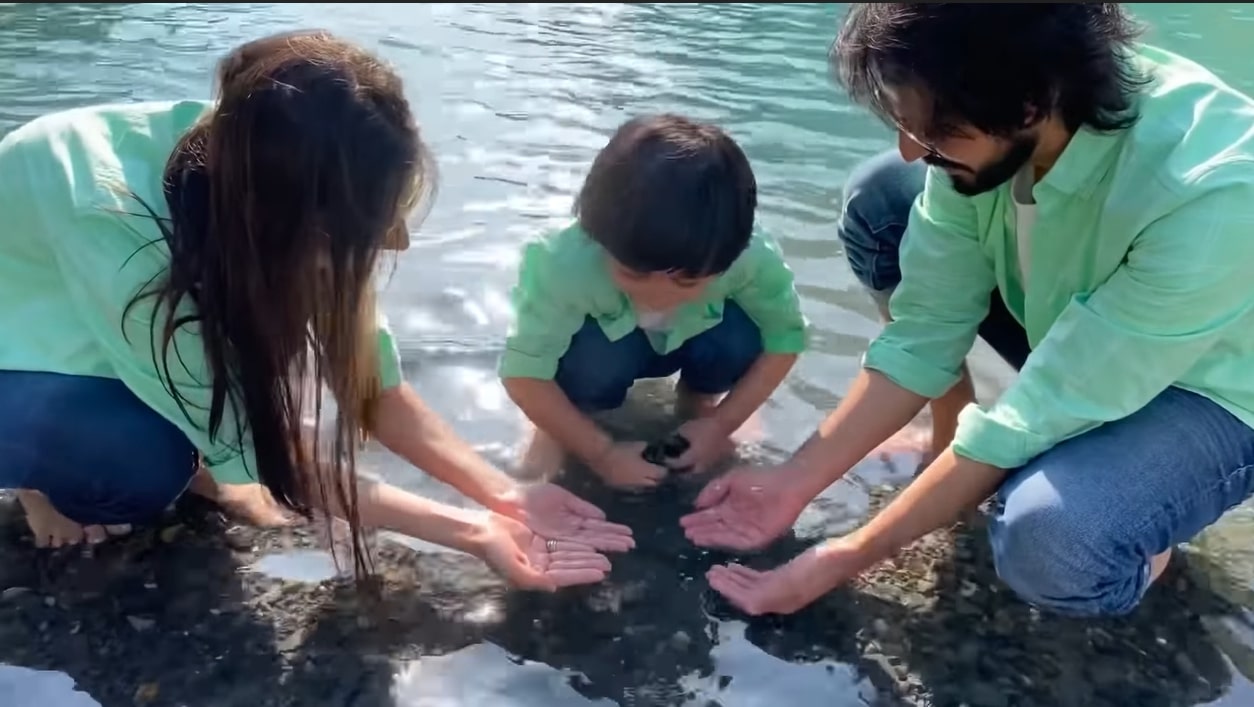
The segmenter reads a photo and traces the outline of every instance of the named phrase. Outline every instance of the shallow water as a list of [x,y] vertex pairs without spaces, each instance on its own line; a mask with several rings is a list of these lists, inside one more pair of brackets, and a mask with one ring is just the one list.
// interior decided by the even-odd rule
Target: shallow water
[[[869,338],[878,330],[872,306],[856,289],[832,234],[842,182],[858,161],[892,145],[888,134],[862,111],[848,106],[825,73],[824,56],[843,6],[839,4],[429,4],[25,4],[0,6],[0,133],[45,111],[101,100],[125,101],[208,95],[211,66],[224,51],[243,39],[296,26],[325,25],[374,47],[399,66],[442,171],[440,200],[391,276],[383,300],[401,340],[408,376],[422,394],[492,459],[507,466],[518,447],[520,420],[492,373],[509,313],[506,301],[520,238],[563,222],[584,170],[610,129],[633,113],[676,109],[722,123],[741,141],[755,165],[762,194],[762,223],[779,238],[798,277],[815,344],[763,413],[764,439],[749,454],[772,459],[795,447],[840,397]],[[397,676],[397,704],[595,704],[564,687],[569,677],[541,664],[517,661],[486,643],[410,665]],[[861,704],[865,694],[858,677],[845,666],[792,665],[744,644],[738,624],[716,621],[709,659],[736,678],[722,691],[691,678],[692,704],[754,705],[792,689],[837,704]],[[1244,43],[1254,30],[1254,10],[1240,4],[1133,4],[1154,26],[1154,40],[1208,63],[1235,84],[1254,91]],[[848,530],[866,512],[868,487],[904,480],[907,468],[867,464],[834,488],[800,520],[798,534],[809,537]],[[1235,519],[1197,543],[1215,567],[1216,583],[1254,592],[1251,512],[1234,512]],[[427,494],[457,502],[451,490],[381,456],[371,462],[381,476]],[[306,555],[256,567],[309,580],[327,565]],[[982,391],[993,392],[1008,374],[981,350],[975,367]],[[647,395],[632,421],[653,420],[660,412]],[[455,676],[474,674],[473,687]]]

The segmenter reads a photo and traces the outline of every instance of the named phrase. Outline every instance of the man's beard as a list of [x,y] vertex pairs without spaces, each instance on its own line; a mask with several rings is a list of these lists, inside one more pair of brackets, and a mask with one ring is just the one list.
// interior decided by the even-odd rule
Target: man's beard
[[964,196],[974,196],[994,189],[1009,181],[1030,160],[1036,149],[1038,141],[1035,135],[1022,135],[1013,139],[1007,152],[999,159],[977,171],[972,172],[969,168],[933,155],[924,156],[923,161],[930,165],[942,168],[948,175],[955,191]]

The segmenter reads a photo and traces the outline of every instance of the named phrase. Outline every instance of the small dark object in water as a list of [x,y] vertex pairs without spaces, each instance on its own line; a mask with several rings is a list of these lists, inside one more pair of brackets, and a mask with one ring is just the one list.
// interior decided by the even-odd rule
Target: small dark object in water
[[[687,439],[678,433],[676,433],[662,441],[649,444],[642,453],[642,457],[650,463],[666,467],[666,461],[680,456],[689,448],[690,444]],[[670,469],[678,472],[687,471],[687,467],[683,469]]]

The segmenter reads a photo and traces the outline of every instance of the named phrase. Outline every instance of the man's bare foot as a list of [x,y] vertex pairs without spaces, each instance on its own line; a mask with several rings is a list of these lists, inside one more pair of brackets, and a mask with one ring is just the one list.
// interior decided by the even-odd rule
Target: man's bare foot
[[869,456],[883,462],[889,463],[903,456],[918,458],[921,466],[927,466],[936,456],[933,447],[933,435],[931,431],[915,421],[909,424],[873,450]]
[[130,525],[113,525],[105,526],[97,525],[83,526],[69,519],[57,511],[44,494],[31,490],[17,490],[17,496],[24,509],[28,525],[34,537],[35,546],[42,548],[57,548],[79,544],[84,540],[92,544],[100,543],[112,536],[125,534],[131,530]]
[[566,460],[566,453],[558,442],[550,435],[532,425],[528,442],[519,460],[515,476],[522,481],[534,481],[551,479],[559,473]]
[[1171,548],[1159,554],[1152,557],[1150,561],[1150,585],[1158,580],[1169,564],[1172,554],[1172,549]]

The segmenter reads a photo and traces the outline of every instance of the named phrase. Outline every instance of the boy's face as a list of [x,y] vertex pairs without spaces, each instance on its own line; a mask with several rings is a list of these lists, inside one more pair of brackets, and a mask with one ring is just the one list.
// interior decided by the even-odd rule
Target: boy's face
[[611,279],[619,289],[625,293],[637,308],[655,311],[668,310],[699,298],[715,276],[692,278],[678,274],[663,272],[643,273],[629,269],[608,255]]

